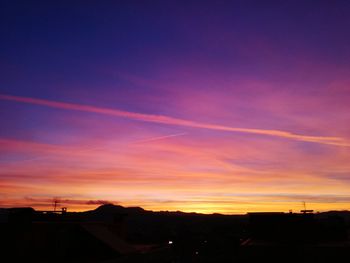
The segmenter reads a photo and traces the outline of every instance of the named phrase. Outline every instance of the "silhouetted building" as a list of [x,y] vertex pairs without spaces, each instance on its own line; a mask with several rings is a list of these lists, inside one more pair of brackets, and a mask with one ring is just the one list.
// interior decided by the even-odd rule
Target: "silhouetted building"
[[122,260],[122,262],[171,262],[170,257],[169,246],[133,244],[129,243],[122,235],[124,230],[123,221],[125,214],[113,214],[113,221],[93,220],[82,217],[80,213],[67,213],[66,210],[51,212],[53,211],[35,211],[34,209],[22,208],[0,210],[0,215],[3,220],[0,221],[0,231],[1,235],[0,244],[1,249],[0,262],[77,262],[92,263],[105,261],[112,262]]
[[339,221],[335,222],[330,219],[322,221],[315,219],[315,215],[311,213],[296,214],[292,213],[251,213],[249,216],[249,236],[241,242],[240,256],[242,261],[247,262],[261,261],[276,262],[330,262],[341,259],[348,254],[350,247],[346,226]]

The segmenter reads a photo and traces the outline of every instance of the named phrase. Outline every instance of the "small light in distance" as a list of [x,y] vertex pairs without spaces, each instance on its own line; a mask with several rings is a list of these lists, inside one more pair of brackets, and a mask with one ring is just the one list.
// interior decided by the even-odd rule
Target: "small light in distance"
[[171,241],[168,241],[169,246],[170,245],[173,244],[173,241],[169,240]]

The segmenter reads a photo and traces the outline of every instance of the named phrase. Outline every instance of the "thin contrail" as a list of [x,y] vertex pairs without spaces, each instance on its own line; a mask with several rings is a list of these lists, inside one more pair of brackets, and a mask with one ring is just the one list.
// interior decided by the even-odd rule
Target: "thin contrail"
[[[130,144],[134,144],[151,142],[170,138],[187,135],[186,134],[188,133],[175,133],[177,134],[172,134],[168,135],[153,137],[146,139],[139,140],[131,142]],[[10,163],[22,163],[36,161],[41,160],[50,159],[50,156],[38,156],[40,157],[30,158],[29,159],[6,161],[0,160],[0,163],[5,163],[3,162]],[[92,152],[98,150],[98,151],[108,149],[109,147],[110,146],[105,146],[103,147],[92,147],[83,149],[76,151],[78,154]],[[4,140],[0,139],[0,144],[3,142],[7,143],[5,142],[8,140]]]
[[142,143],[155,141],[165,139],[174,137],[183,136],[187,134],[188,133],[176,133],[178,134],[173,134],[169,135],[161,136],[151,138],[137,141],[134,143]]
[[0,94],[0,99],[25,103],[45,106],[53,108],[72,110],[95,113],[119,117],[129,118],[130,119],[148,122],[157,123],[187,127],[207,129],[221,131],[236,132],[265,135],[278,137],[308,142],[340,146],[350,146],[350,142],[341,137],[317,136],[312,136],[302,135],[280,130],[262,129],[241,128],[228,126],[204,123],[188,120],[170,117],[162,115],[157,115],[137,113],[114,109],[98,107],[86,105],[71,103],[60,102],[48,100]]

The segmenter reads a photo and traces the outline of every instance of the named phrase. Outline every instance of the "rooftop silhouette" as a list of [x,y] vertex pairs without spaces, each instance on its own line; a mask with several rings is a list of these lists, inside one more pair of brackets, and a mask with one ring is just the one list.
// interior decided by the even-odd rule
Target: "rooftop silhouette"
[[250,213],[246,215],[236,215],[206,214],[175,212],[154,212],[145,210],[139,207],[125,207],[117,205],[107,204],[90,211],[80,212],[37,211],[31,208],[20,208],[0,209],[0,226],[3,234],[1,246],[5,248],[3,256],[11,258],[12,262],[19,262],[30,259],[39,262],[45,262],[49,257],[51,262],[108,262],[162,262],[254,262],[264,260],[271,262],[277,262],[287,255],[292,254],[284,262],[325,262],[342,257],[350,247],[349,233],[350,219],[350,212],[344,211],[339,212],[335,211],[315,214],[311,213]]

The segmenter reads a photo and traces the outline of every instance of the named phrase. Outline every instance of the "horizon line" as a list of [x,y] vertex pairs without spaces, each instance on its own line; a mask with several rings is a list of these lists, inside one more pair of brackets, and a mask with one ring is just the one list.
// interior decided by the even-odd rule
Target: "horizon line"
[[[163,212],[176,213],[192,214],[205,215],[221,215],[225,216],[240,215],[247,215],[255,213],[282,213],[289,214],[287,213],[299,214],[303,214],[302,210],[295,212],[290,210],[286,211],[259,211],[240,213],[239,212],[235,213],[210,212],[210,213],[191,211],[187,212],[179,210],[147,210],[140,206],[125,206],[117,204],[111,203],[107,203],[109,204],[102,204],[97,206],[93,209],[87,210],[76,210],[68,211],[68,209],[67,208],[67,213],[81,213],[95,210],[102,206],[109,205],[115,206],[119,206],[125,209],[132,208],[140,208],[146,212],[150,212],[159,213]],[[44,211],[46,212],[50,212],[51,210],[38,210],[31,206],[13,206],[9,207],[5,206],[0,206],[0,209],[26,208],[31,208],[36,212],[40,212]],[[312,210],[313,215],[314,214],[332,212],[350,212],[350,210]],[[55,210],[57,211],[52,210],[52,211],[53,213],[62,211],[60,210]]]

